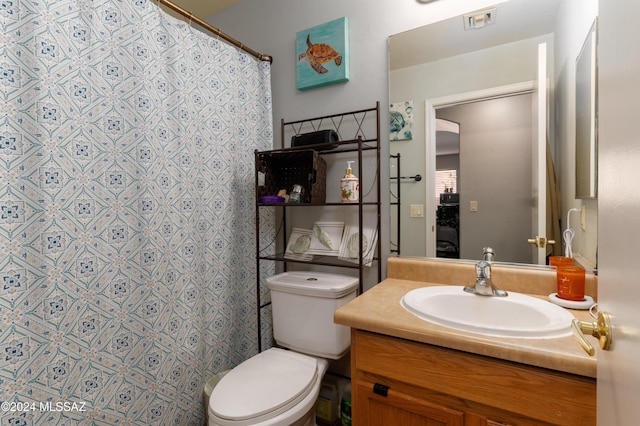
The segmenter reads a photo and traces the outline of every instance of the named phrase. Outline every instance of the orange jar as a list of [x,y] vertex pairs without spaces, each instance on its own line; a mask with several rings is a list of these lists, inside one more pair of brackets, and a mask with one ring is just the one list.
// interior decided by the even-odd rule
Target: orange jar
[[564,299],[574,301],[583,301],[585,292],[585,271],[583,267],[567,266],[560,266],[557,270],[557,289],[558,297]]
[[549,259],[549,265],[558,267],[563,266],[572,266],[574,265],[573,258],[569,257],[561,256],[550,256]]

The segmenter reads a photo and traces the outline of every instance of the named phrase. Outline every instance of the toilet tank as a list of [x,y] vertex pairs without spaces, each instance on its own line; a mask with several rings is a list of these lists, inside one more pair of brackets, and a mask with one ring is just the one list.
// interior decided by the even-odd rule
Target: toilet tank
[[303,353],[329,359],[339,359],[348,352],[350,345],[350,327],[335,324],[333,320],[335,311],[356,297],[359,278],[335,274],[305,271],[303,272],[286,272],[267,278],[267,285],[271,292],[274,337],[278,345]]

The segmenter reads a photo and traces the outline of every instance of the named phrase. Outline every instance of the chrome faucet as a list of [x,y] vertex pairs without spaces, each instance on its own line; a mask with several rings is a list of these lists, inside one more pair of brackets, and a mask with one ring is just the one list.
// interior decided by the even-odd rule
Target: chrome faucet
[[489,261],[481,260],[476,265],[476,280],[475,285],[464,286],[464,291],[470,293],[483,296],[491,296],[504,297],[508,295],[506,291],[495,287],[491,279],[491,265]]

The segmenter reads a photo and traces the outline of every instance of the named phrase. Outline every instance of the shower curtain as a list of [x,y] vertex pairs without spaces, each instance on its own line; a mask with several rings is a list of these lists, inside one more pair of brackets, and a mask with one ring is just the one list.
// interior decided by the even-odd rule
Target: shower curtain
[[[257,353],[253,150],[272,148],[270,66],[165,14],[153,2],[142,0],[16,0],[0,3],[1,48],[0,67],[0,376],[0,425],[201,425],[204,421],[201,392],[206,379]],[[272,218],[265,218],[270,227],[260,232],[272,233]],[[265,266],[263,275],[273,273]]]

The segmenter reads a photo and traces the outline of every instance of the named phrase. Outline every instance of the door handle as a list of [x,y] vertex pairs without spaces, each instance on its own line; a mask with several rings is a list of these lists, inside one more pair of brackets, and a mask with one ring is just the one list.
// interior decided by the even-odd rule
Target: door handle
[[552,245],[557,244],[555,240],[548,239],[545,237],[541,237],[537,236],[533,239],[529,239],[526,241],[530,244],[534,245],[539,248],[544,248],[548,245]]
[[603,312],[599,312],[597,321],[592,322],[586,321],[581,321],[577,319],[572,319],[572,330],[574,335],[577,339],[583,349],[591,356],[595,356],[595,349],[586,339],[585,334],[588,334],[598,339],[600,347],[604,350],[609,350],[612,342],[611,319],[610,314]]

